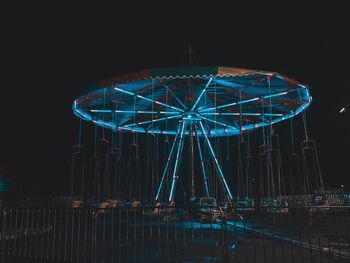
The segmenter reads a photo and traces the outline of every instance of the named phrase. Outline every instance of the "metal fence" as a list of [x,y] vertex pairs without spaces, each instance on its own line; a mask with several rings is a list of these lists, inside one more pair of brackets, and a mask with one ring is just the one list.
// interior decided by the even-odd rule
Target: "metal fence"
[[23,208],[9,207],[1,209],[1,244],[0,248],[2,262],[141,262],[342,262],[350,262],[350,206],[319,207],[234,207],[234,213],[217,207],[153,207],[102,209],[74,208]]

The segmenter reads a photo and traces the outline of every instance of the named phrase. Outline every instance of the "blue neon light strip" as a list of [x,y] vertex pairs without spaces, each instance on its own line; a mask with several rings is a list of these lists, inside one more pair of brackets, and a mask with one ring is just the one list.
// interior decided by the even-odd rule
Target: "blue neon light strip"
[[263,116],[270,116],[274,117],[274,116],[278,117],[279,116],[283,116],[283,114],[273,113],[264,113]]
[[136,97],[153,103],[161,105],[165,107],[180,111],[180,112],[184,112],[185,111],[181,109],[164,103],[160,102],[159,101],[148,98],[141,95],[135,94],[135,93],[124,90],[115,86],[114,88],[115,90],[132,96],[136,96]]
[[251,124],[243,126],[242,125],[242,130],[250,130],[256,128],[255,124]]
[[[204,162],[201,149],[199,138],[200,137],[196,135],[197,144],[199,152],[200,161],[201,165],[203,178],[204,180],[206,196],[208,197],[210,196],[209,191],[209,189],[207,179],[205,168]],[[197,128],[195,129],[197,130]],[[197,135],[197,131],[196,132]]]
[[[240,116],[240,113],[222,112],[223,113],[219,112],[203,112],[199,115],[211,116],[215,115],[222,116]],[[271,114],[267,113],[266,114],[258,113],[242,113],[242,116],[262,116],[260,115],[269,116],[283,116],[283,114],[279,114],[275,113]]]
[[167,162],[162,175],[161,181],[158,188],[155,200],[159,200],[159,198],[164,182],[165,177],[167,173],[168,168],[171,161],[175,146],[180,133],[180,129],[179,131],[176,135],[172,146],[171,149],[170,153],[168,157]]
[[127,91],[119,88],[118,87],[114,87],[114,89],[120,92],[133,96],[137,95],[132,92]]
[[[217,130],[212,130],[208,133],[214,137],[215,136],[222,136],[226,135],[224,136],[231,135],[236,135],[240,134],[240,130],[236,129],[235,130],[229,129],[215,129]],[[202,136],[202,133],[201,134]]]
[[[169,115],[174,114],[178,114],[181,112],[177,111],[148,111],[138,110],[134,111],[130,110],[114,110],[114,112],[118,113],[135,114],[167,114]],[[90,110],[88,110],[92,113],[112,113],[112,110],[93,109],[92,109]]]
[[177,176],[177,171],[179,163],[180,157],[181,152],[184,139],[184,133],[186,126],[187,121],[183,121],[181,129],[180,139],[177,150],[176,160],[174,165],[174,169],[173,173],[172,180],[171,188],[169,196],[169,202],[173,201],[174,193],[176,184]]
[[258,100],[261,98],[258,97],[250,99],[237,102],[237,105],[239,105],[254,101]]
[[175,111],[148,111],[138,110],[134,111],[130,110],[115,110],[114,112],[118,113],[135,114],[167,114],[169,115],[174,114],[178,114],[181,112]]
[[[160,134],[175,135],[178,133],[174,131],[165,130],[161,131],[162,130],[151,130],[153,129],[147,130],[146,129],[139,127],[130,128],[128,127],[121,126],[116,129],[120,130],[124,130],[134,132],[145,133],[156,134]],[[183,134],[187,134],[186,132]]]
[[210,122],[221,125],[225,127],[230,128],[236,130],[237,130],[237,128],[229,125],[228,124],[217,121],[201,116],[199,117]]
[[77,103],[78,102],[74,101],[73,106],[73,113],[78,116],[78,117],[83,119],[87,121],[91,121],[92,120],[92,116],[84,112],[84,111],[77,108]]
[[296,115],[303,111],[305,108],[309,106],[309,103],[306,103],[304,104],[299,108],[295,111],[294,115]]
[[204,110],[212,110],[219,109],[231,106],[237,105],[237,103],[235,102],[233,103],[231,103],[223,105],[216,107],[214,107],[207,109]]
[[[178,114],[181,112],[175,111],[147,111],[139,110],[135,111],[129,110],[114,110],[114,112],[119,113],[136,114]],[[96,109],[92,109],[88,111],[95,113],[112,113],[112,110],[106,110]]]
[[263,98],[265,99],[275,97],[285,95],[289,93],[287,92],[283,92],[281,93],[273,94],[264,96]]
[[113,111],[111,110],[107,110],[95,109],[91,109],[90,112],[96,113],[94,112],[99,113],[110,113]]
[[84,120],[91,121],[92,119],[92,117],[84,112],[78,109],[75,109],[75,111],[78,115],[78,116],[83,118]]
[[191,111],[195,111],[194,110],[199,102],[201,98],[210,84],[213,78],[212,76],[207,83],[205,87],[201,92],[195,103],[191,109]]
[[231,202],[233,199],[233,197],[229,188],[226,181],[219,163],[214,152],[210,142],[205,131],[202,121],[199,121],[200,126],[205,139],[209,148],[210,152],[215,164],[223,184],[227,194]]
[[119,129],[135,132],[139,132],[144,133],[146,132],[144,128],[137,127],[133,128],[131,128],[120,126],[122,127],[118,127],[118,129]]
[[100,120],[92,120],[92,122],[101,126],[104,127],[112,129],[115,129],[116,127],[116,125],[115,124],[111,122],[107,122]]
[[168,131],[162,130],[154,130],[151,129],[146,131],[148,133],[161,134],[176,135],[177,133],[176,131],[172,131],[166,130]]
[[258,97],[250,99],[237,102],[229,103],[230,104],[225,104],[215,107],[207,108],[200,111],[200,112],[211,111],[218,109],[220,109],[236,105],[244,104],[249,102],[256,101],[261,99],[265,99],[280,96],[282,96],[295,91],[299,89],[293,89],[285,92],[284,92],[273,94],[260,97]]
[[126,125],[123,126],[125,127],[130,127],[138,125],[140,125],[144,124],[157,122],[166,120],[176,118],[178,118],[182,116],[180,113],[179,115],[177,115],[161,118],[156,119],[152,120],[146,121],[135,123],[130,124]]

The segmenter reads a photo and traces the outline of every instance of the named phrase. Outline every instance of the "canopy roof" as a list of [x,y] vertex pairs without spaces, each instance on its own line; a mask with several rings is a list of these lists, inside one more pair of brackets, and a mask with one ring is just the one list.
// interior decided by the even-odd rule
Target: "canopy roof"
[[148,69],[96,82],[85,94],[74,100],[73,111],[77,116],[88,121],[92,121],[98,125],[114,130],[153,133],[176,134],[179,128],[179,123],[185,120],[195,125],[189,125],[184,134],[189,134],[195,131],[201,136],[201,130],[196,131],[196,125],[200,120],[204,125],[209,136],[216,136],[233,135],[290,118],[304,110],[312,102],[308,87],[292,79],[275,72],[263,71],[215,66],[215,67],[159,68]]
[[226,76],[237,76],[253,74],[259,71],[240,68],[234,68],[215,66],[210,67],[193,67],[171,68],[155,68],[147,69],[123,75],[100,81],[97,82],[97,87],[103,87],[123,82],[131,82],[139,80],[150,79],[173,79],[196,78],[201,78],[217,76],[223,77]]

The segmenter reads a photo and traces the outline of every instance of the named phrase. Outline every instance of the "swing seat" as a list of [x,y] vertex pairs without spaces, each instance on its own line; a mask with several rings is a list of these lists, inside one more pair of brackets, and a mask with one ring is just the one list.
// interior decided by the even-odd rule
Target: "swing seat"
[[130,206],[129,211],[132,212],[137,212],[141,206],[141,202],[136,200],[133,200],[130,204]]
[[105,201],[109,203],[109,207],[111,208],[115,208],[119,206],[120,204],[120,200],[114,199],[110,199]]
[[164,211],[159,208],[157,208],[153,209],[143,210],[143,215],[152,217],[156,217],[160,216],[164,214]]
[[163,222],[169,222],[167,223],[176,222],[177,220],[177,216],[174,214],[167,214],[163,216]]
[[200,218],[199,218],[201,223],[212,223],[222,214],[217,205],[216,199],[212,197],[201,197],[200,200],[199,204],[201,208],[199,209],[200,213]]
[[236,206],[237,206],[236,210],[239,211],[253,211],[255,210],[254,205],[255,207],[254,200],[252,199],[246,199],[244,200],[240,200],[236,202]]
[[101,204],[99,206],[98,213],[99,215],[106,214],[110,211],[109,210],[110,207],[108,202],[101,202]]
[[160,203],[156,203],[154,210],[152,211],[153,215],[158,215],[162,214],[163,210],[161,208],[161,204]]
[[151,216],[155,215],[153,210],[151,209],[147,209],[149,210],[143,210],[142,214],[146,216]]
[[73,154],[77,154],[84,153],[86,151],[86,147],[84,145],[78,144],[76,145],[74,145],[73,148]]
[[282,200],[274,199],[268,199],[263,201],[262,202],[262,207],[267,207],[267,212],[281,214],[285,214],[289,212],[288,204]]
[[315,144],[314,140],[311,140],[307,139],[309,140],[305,140],[301,142],[302,149],[303,151],[306,150],[315,150]]
[[82,208],[84,205],[83,201],[79,200],[72,200],[71,207],[72,208]]
[[215,213],[217,212],[211,211],[209,212],[205,212],[201,214],[200,219],[200,223],[205,224],[209,223],[210,224],[215,222],[218,217],[219,219],[219,214]]

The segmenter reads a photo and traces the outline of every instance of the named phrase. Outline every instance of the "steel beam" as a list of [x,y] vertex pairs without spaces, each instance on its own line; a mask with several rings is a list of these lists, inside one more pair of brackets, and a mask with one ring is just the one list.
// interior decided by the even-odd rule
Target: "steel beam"
[[182,123],[181,129],[180,138],[178,145],[175,163],[174,166],[173,174],[172,179],[171,188],[169,196],[169,202],[173,201],[175,192],[176,183],[178,176],[177,177],[178,169],[179,165],[182,151],[183,148],[184,134],[187,122],[185,119]]
[[204,127],[201,120],[200,122],[199,120],[200,127],[208,146],[212,158],[214,163],[215,163],[219,176],[226,192],[226,194],[229,200],[232,201],[233,199],[233,197],[226,181],[223,173],[219,163],[213,149],[211,144],[207,136],[207,134]]

